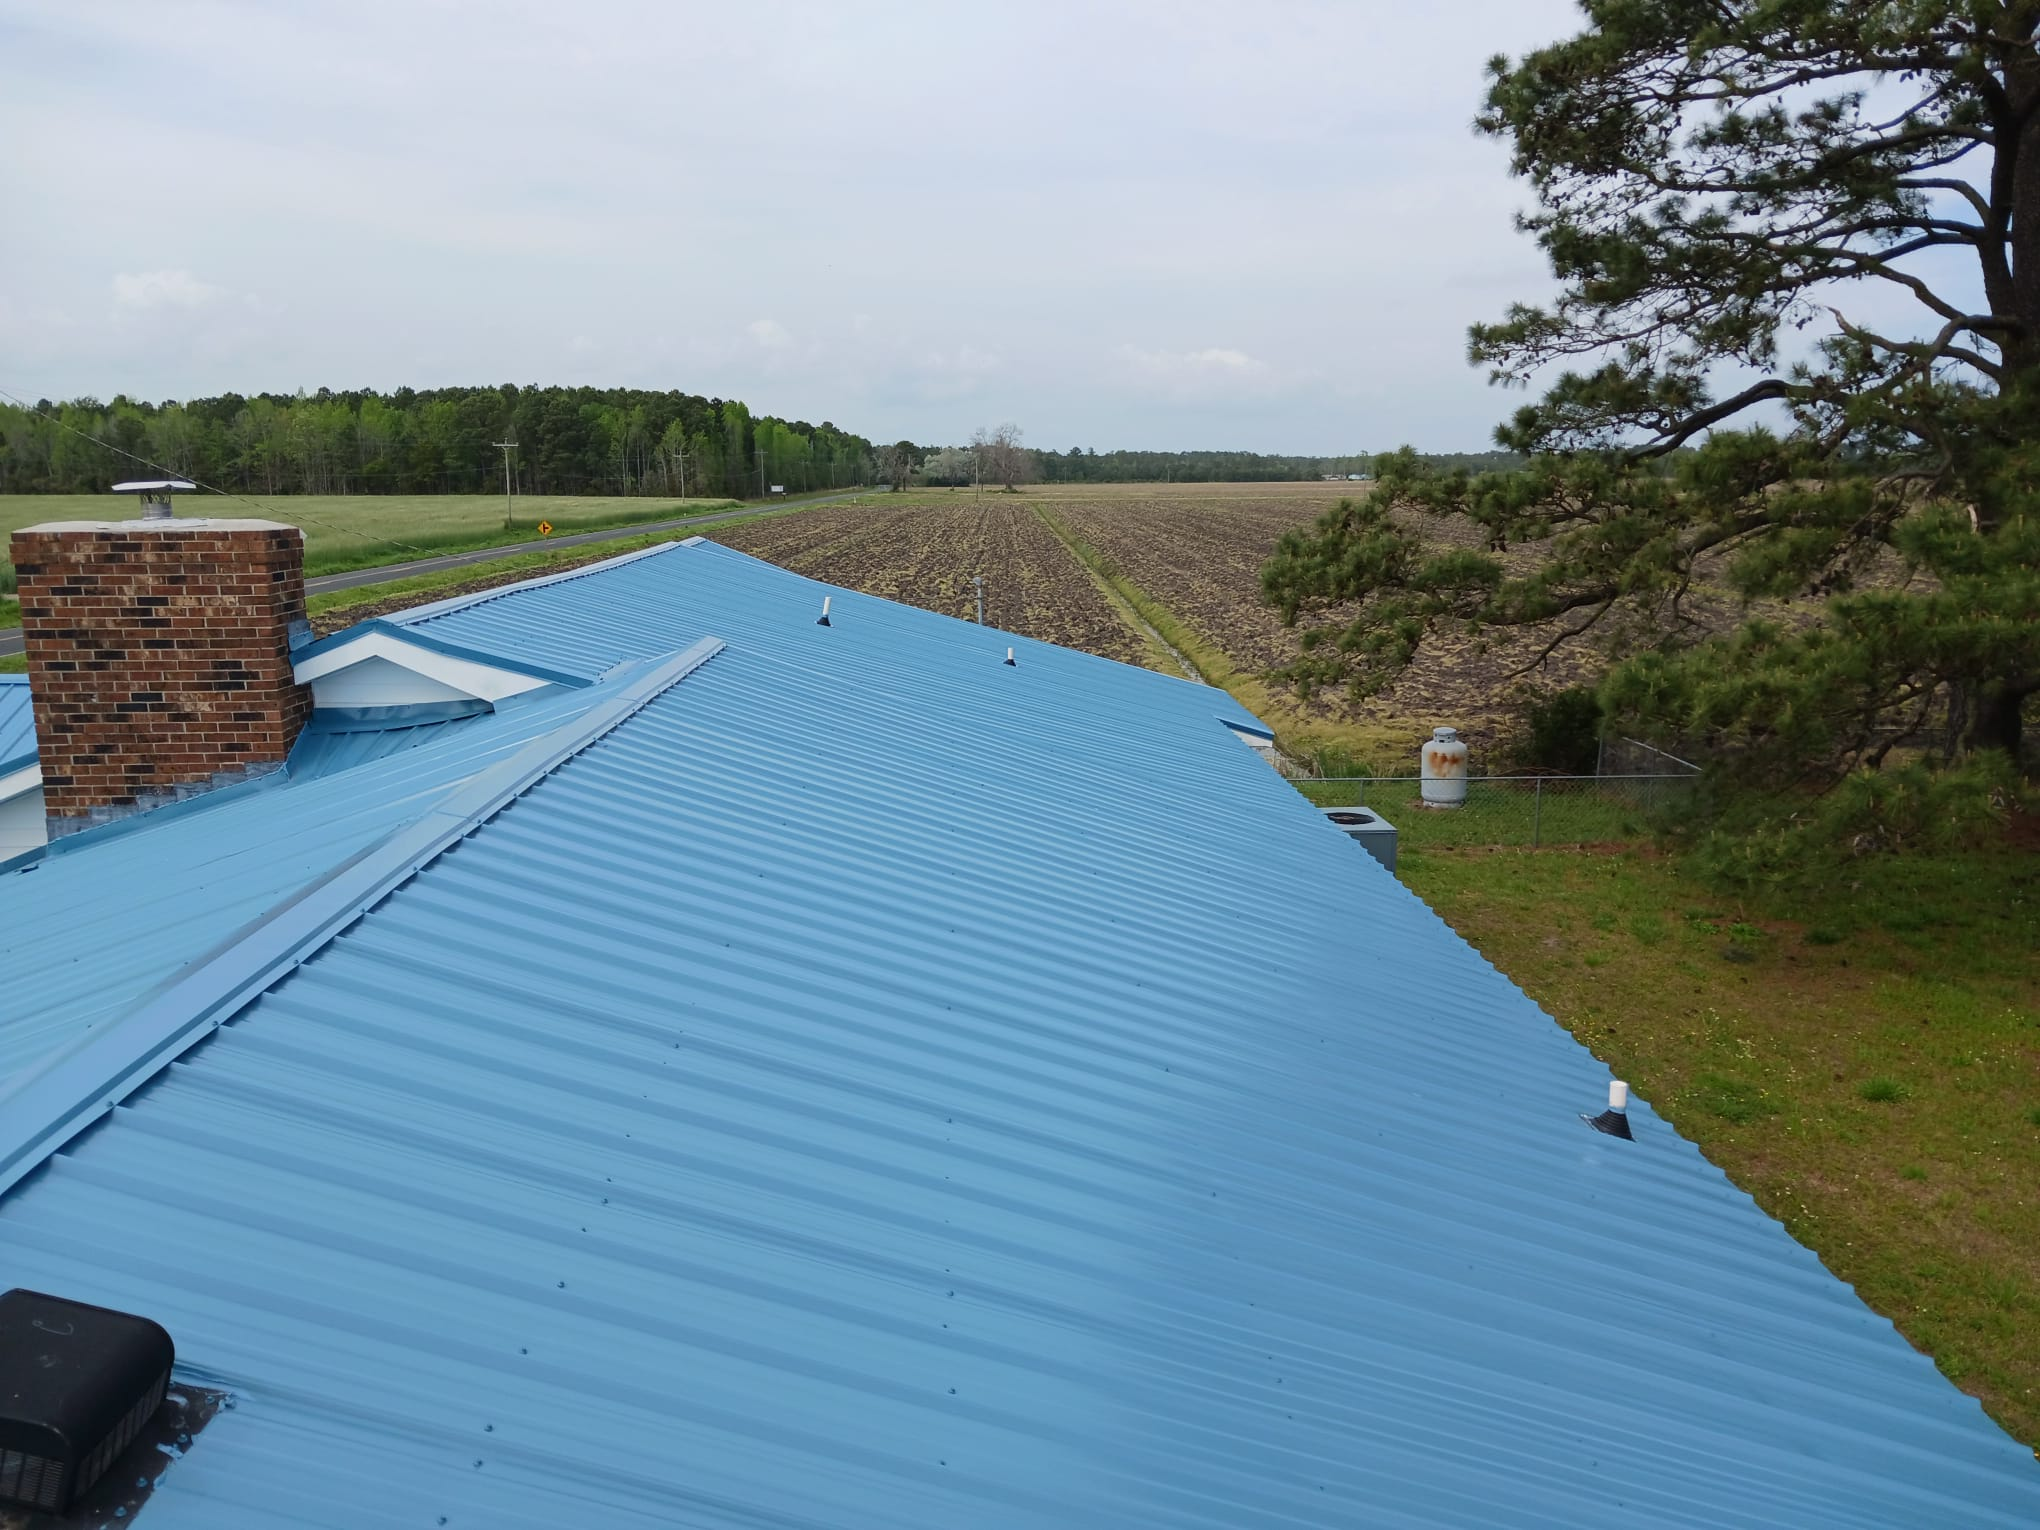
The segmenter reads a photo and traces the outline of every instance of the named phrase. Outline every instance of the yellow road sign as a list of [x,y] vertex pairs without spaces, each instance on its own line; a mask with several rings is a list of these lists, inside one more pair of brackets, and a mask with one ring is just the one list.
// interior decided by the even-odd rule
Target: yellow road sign
[[542,537],[548,537],[552,534],[553,528],[549,521],[541,521],[536,529]]

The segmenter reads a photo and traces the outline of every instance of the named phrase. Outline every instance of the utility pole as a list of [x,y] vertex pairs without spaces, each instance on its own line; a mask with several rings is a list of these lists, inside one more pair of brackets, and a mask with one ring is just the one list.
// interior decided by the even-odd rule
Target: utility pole
[[511,453],[518,443],[511,441],[493,443],[504,451],[506,507],[504,529],[509,530],[512,526],[512,482]]
[[768,499],[765,461],[762,445],[755,448],[758,461],[758,465],[761,500]]
[[984,577],[980,574],[973,576],[976,600],[976,619],[978,624],[982,626],[985,622],[983,589],[984,583]]

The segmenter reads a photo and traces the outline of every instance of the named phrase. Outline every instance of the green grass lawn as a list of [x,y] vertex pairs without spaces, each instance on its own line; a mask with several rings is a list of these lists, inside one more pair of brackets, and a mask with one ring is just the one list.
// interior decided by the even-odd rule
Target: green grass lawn
[[[735,503],[724,499],[698,499],[543,496],[517,498],[513,528],[504,530],[504,500],[501,495],[361,496],[250,496],[248,500],[192,493],[177,500],[180,513],[242,518],[266,518],[303,526],[306,533],[306,570],[309,576],[402,561],[420,556],[536,539],[538,522],[545,519],[561,534],[711,512]],[[21,527],[54,520],[133,519],[139,512],[134,495],[0,495],[0,539]],[[0,594],[13,590],[11,564],[0,565]],[[0,626],[16,625],[8,612],[0,611]]]
[[1396,827],[1399,845],[1419,848],[1602,844],[1648,838],[1655,810],[1679,800],[1688,783],[1612,777],[1597,781],[1570,778],[1539,780],[1527,776],[1516,780],[1470,780],[1462,806],[1441,810],[1420,805],[1421,785],[1415,781],[1300,780],[1294,783],[1307,799],[1322,807],[1366,805]]
[[2040,960],[2040,858],[2015,850],[1937,859],[1873,859],[1823,896],[1746,903],[1711,892],[1668,859],[1641,853],[1413,848],[1404,842],[1403,879],[1673,1123],[2024,1443],[2040,1445]]

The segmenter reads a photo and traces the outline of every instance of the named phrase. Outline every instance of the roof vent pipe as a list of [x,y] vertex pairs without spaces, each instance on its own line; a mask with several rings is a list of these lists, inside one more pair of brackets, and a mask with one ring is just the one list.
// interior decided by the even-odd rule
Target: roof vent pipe
[[1612,1080],[1609,1087],[1608,1108],[1598,1115],[1590,1117],[1582,1114],[1581,1118],[1599,1132],[1627,1140],[1633,1140],[1633,1134],[1626,1115],[1628,1085],[1622,1080]]
[[816,624],[827,627],[832,625],[830,617],[830,609],[831,597],[825,596],[823,601],[821,614]]
[[1006,651],[1006,656],[1003,662],[1005,666],[1017,667],[1014,651],[1013,647],[1008,647]]
[[171,494],[188,491],[196,487],[194,483],[181,479],[131,480],[113,485],[112,490],[117,493],[134,492],[138,494],[141,504],[141,519],[148,521],[168,520],[173,518]]

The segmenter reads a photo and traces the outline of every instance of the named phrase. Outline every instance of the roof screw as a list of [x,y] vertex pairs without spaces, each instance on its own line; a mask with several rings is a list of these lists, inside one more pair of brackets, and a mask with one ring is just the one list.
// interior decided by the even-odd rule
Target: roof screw
[[1005,666],[1017,667],[1014,651],[1013,647],[1008,647],[1006,651],[1006,656],[1004,662]]
[[832,625],[830,618],[830,611],[831,597],[825,596],[823,601],[821,614],[816,624],[827,627]]
[[1580,1116],[1598,1132],[1628,1140],[1634,1139],[1626,1114],[1629,1086],[1622,1080],[1612,1080],[1609,1087],[1608,1108],[1597,1116]]

